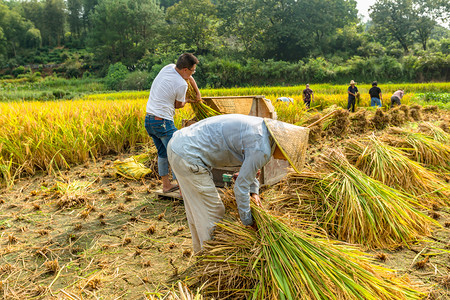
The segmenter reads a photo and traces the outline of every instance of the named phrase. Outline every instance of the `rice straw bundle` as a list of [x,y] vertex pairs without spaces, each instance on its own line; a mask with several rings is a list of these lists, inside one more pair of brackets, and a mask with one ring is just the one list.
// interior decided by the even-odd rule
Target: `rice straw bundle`
[[328,171],[321,173],[312,173],[290,174],[290,181],[297,181],[297,189],[313,194],[309,199],[316,199],[316,203],[304,198],[300,216],[305,217],[305,207],[308,211],[315,210],[311,216],[311,220],[315,221],[331,235],[338,239],[351,243],[357,243],[371,249],[376,248],[386,248],[393,249],[401,245],[407,245],[421,237],[431,234],[431,225],[438,223],[419,211],[416,207],[421,207],[416,197],[391,188],[376,180],[371,178],[350,164],[341,152],[334,150],[320,157]]
[[421,204],[425,205],[430,208],[434,205],[439,205],[450,204],[450,185],[438,179],[437,174],[428,170],[417,162],[410,160],[402,150],[388,145],[384,143],[373,134],[364,140],[360,141],[354,139],[350,140],[346,143],[346,156],[357,168],[372,178],[379,181],[388,186],[399,189],[417,196]]
[[195,267],[194,282],[206,282],[203,290],[218,298],[247,299],[395,299],[422,299],[424,294],[410,287],[406,279],[396,278],[390,270],[374,265],[368,256],[354,247],[347,245],[340,245],[312,232],[305,232],[292,228],[262,209],[254,206],[252,212],[258,225],[258,231],[244,228],[236,222],[226,221],[218,225],[214,240],[210,241],[204,246],[204,250]]
[[429,122],[424,122],[419,124],[420,128],[425,131],[425,134],[429,135],[435,140],[441,143],[448,145],[450,145],[450,134],[446,132],[441,128]]
[[[156,148],[152,148],[145,153],[138,155],[133,156],[126,159],[122,161],[118,160],[114,161],[113,167],[115,170],[116,174],[128,179],[141,179],[153,172],[155,173],[156,165],[156,154],[157,156]],[[149,162],[149,161],[153,160],[149,169],[144,164]]]
[[[199,121],[206,118],[214,116],[221,115],[221,113],[213,109],[202,102],[194,102],[196,103],[191,103],[191,106],[198,121]],[[194,89],[189,81],[187,81],[188,86],[188,90],[187,91],[186,96],[191,99],[196,99],[197,97],[196,93]]]
[[399,148],[402,148],[417,161],[427,165],[440,167],[441,166],[450,170],[450,146],[441,143],[424,134],[411,131],[394,127],[390,129],[390,133],[397,135],[395,136],[385,136],[384,139],[389,144]]

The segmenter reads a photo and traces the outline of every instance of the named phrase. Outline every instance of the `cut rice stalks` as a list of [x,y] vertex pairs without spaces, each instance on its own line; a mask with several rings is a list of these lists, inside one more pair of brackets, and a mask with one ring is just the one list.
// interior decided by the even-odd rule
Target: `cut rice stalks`
[[225,221],[219,225],[215,232],[215,238],[204,245],[204,252],[196,263],[194,276],[191,281],[198,284],[205,282],[204,292],[221,299],[299,299],[376,299],[422,299],[426,294],[412,288],[407,278],[397,278],[392,271],[373,264],[370,257],[353,246],[338,244],[312,232],[307,232],[290,227],[261,208],[253,207],[252,213],[258,225],[258,231],[244,228],[236,221]]
[[448,145],[450,145],[450,134],[446,132],[441,128],[437,126],[436,126],[430,122],[423,122],[419,124],[419,128],[426,134],[429,135],[435,140],[441,143]]
[[424,134],[415,132],[408,130],[394,127],[389,130],[395,136],[384,136],[383,140],[389,144],[399,148],[403,148],[415,160],[419,162],[430,166],[443,167],[450,170],[450,146],[446,145],[435,140]]
[[[321,157],[326,170],[322,173],[305,172],[301,174],[290,174],[290,181],[295,182],[297,191],[312,194],[308,197],[300,199],[301,204],[300,217],[304,217],[310,212],[312,221],[316,221],[329,234],[337,239],[352,243],[360,244],[370,249],[379,248],[395,249],[399,246],[407,246],[411,242],[431,234],[431,228],[433,224],[439,226],[437,222],[418,210],[419,206],[425,209],[418,201],[416,197],[387,186],[380,182],[371,178],[350,164],[341,151],[333,150]],[[299,198],[295,199],[285,201],[293,201],[299,203]],[[290,213],[294,213],[291,208]]]
[[[206,118],[214,116],[221,115],[221,113],[213,109],[204,103],[202,102],[194,102],[196,103],[191,103],[191,106],[193,110],[196,117],[197,121],[199,121]],[[186,81],[188,85],[188,89],[186,93],[186,96],[191,99],[196,99],[197,97],[196,93],[194,89],[189,81]]]
[[387,145],[374,135],[372,135],[361,141],[354,139],[350,140],[346,143],[345,150],[347,158],[360,170],[372,178],[379,181],[388,186],[403,190],[404,192],[413,194],[419,199],[421,204],[430,208],[434,205],[442,206],[450,204],[450,185],[439,179],[436,173],[430,171],[417,162],[410,159],[406,156],[407,154],[400,149]]
[[[113,167],[115,170],[116,174],[128,179],[141,179],[155,171],[156,167],[156,148],[151,148],[148,152],[130,157],[122,161],[118,160],[114,161]],[[152,162],[150,168],[147,167],[143,164]]]

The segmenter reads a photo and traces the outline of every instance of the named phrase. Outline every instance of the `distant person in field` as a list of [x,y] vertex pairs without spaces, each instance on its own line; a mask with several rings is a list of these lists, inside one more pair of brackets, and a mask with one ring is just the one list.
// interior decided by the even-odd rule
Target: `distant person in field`
[[314,101],[314,93],[312,89],[310,89],[309,84],[306,84],[306,88],[303,91],[303,100],[306,108],[309,109],[310,107],[311,101]]
[[391,107],[393,107],[397,105],[401,105],[401,100],[404,95],[404,91],[402,89],[398,89],[400,90],[395,91],[391,97]]
[[372,83],[372,87],[369,91],[370,98],[371,100],[370,102],[372,107],[376,106],[381,107],[382,95],[381,89],[377,86],[377,81],[375,81]]
[[350,85],[348,88],[348,104],[347,109],[350,111],[355,112],[355,110],[356,96],[358,92],[358,88],[354,85],[356,85],[356,82],[353,80],[351,80]]
[[[189,53],[184,53],[178,59],[176,64],[169,64],[162,68],[154,80],[151,86],[149,98],[146,107],[145,127],[149,135],[152,139],[157,149],[158,155],[158,172],[162,179],[163,192],[170,192],[178,189],[178,185],[171,183],[169,176],[169,165],[167,153],[167,145],[173,134],[177,129],[174,124],[174,119],[175,109],[183,108],[186,102],[197,102],[201,100],[201,95],[196,83],[192,75],[196,72],[196,67],[199,62],[195,56]],[[197,99],[190,99],[186,97],[188,86],[188,80],[196,92]],[[174,180],[176,179],[174,174]]]

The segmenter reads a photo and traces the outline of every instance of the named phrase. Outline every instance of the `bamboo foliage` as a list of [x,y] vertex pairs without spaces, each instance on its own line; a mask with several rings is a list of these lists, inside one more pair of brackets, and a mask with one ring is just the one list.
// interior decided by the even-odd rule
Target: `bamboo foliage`
[[402,190],[406,193],[411,193],[418,197],[420,203],[430,208],[434,205],[442,206],[450,203],[450,187],[448,183],[441,181],[435,173],[427,169],[415,161],[408,158],[406,153],[400,149],[390,146],[382,141],[374,135],[372,135],[362,140],[351,139],[346,143],[345,150],[347,158],[360,170],[372,178],[379,181],[388,186]]

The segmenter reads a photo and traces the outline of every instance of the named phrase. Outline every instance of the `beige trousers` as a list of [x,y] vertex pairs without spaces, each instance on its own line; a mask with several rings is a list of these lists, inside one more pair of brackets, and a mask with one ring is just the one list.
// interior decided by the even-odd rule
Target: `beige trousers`
[[213,181],[212,176],[209,170],[201,166],[191,164],[178,155],[173,152],[169,143],[167,151],[169,163],[172,169],[175,174],[182,193],[188,222],[192,236],[193,248],[196,253],[201,250],[204,241],[210,240],[217,223],[221,221],[224,217],[225,209]]

